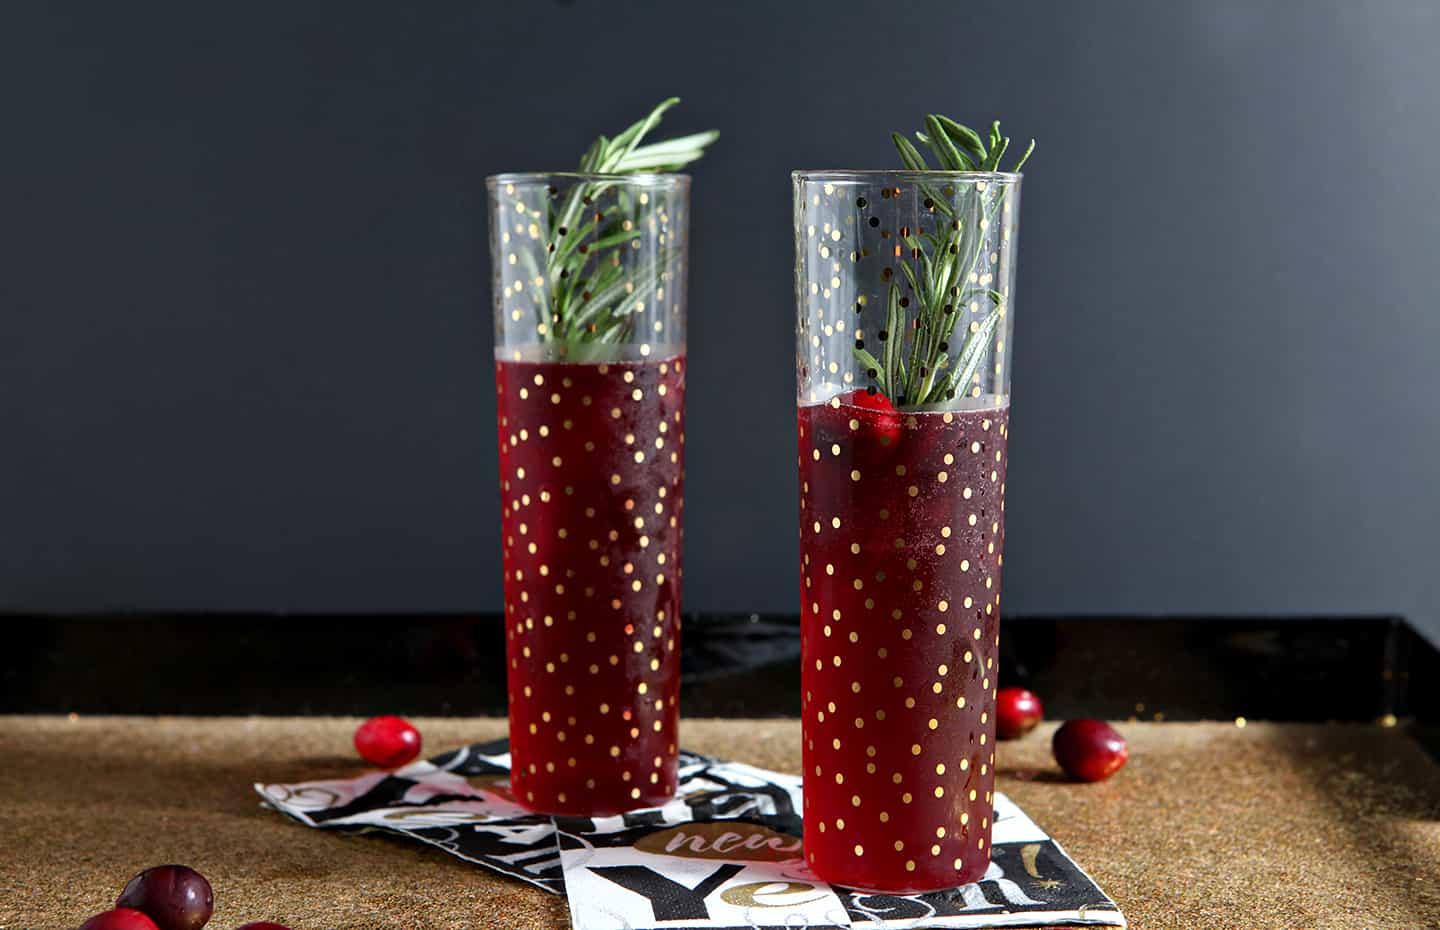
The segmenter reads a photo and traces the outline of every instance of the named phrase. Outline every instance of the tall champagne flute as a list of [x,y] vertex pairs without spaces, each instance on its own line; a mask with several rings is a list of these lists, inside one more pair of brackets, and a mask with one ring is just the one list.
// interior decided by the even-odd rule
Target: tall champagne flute
[[676,790],[683,486],[686,279],[689,177],[677,174],[511,174],[489,178],[495,329],[512,794],[537,812],[601,816],[665,802]]
[[805,171],[794,173],[803,669],[804,834],[807,860],[820,877],[843,886],[897,892],[928,891],[977,881],[989,865],[995,771],[994,745],[1012,317],[1020,175],[995,172],[909,171]]

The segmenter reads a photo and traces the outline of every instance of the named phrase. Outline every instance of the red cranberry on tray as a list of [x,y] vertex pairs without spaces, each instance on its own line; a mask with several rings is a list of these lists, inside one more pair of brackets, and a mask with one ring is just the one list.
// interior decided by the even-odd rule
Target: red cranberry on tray
[[366,721],[354,733],[354,744],[359,755],[368,762],[382,768],[398,768],[414,760],[421,752],[422,740],[419,731],[405,719],[394,716],[376,716]]
[[996,730],[998,738],[1004,740],[1016,739],[1032,731],[1043,720],[1043,707],[1039,698],[1032,692],[1027,689],[1018,687],[1007,687],[999,690],[996,699]]
[[1126,763],[1129,753],[1127,743],[1121,735],[1104,721],[1088,719],[1066,721],[1054,734],[1052,748],[1056,761],[1064,771],[1074,779],[1087,782],[1100,781],[1110,777]]
[[117,908],[103,912],[92,917],[80,926],[79,930],[158,930],[154,921],[140,911],[130,908]]
[[209,882],[197,871],[184,865],[163,865],[147,869],[130,880],[116,903],[118,908],[133,908],[143,912],[162,930],[199,930],[209,919],[213,911],[213,893]]

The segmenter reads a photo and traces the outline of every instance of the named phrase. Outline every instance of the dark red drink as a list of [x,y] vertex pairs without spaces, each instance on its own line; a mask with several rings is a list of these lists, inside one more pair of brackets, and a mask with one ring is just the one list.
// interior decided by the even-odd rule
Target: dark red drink
[[679,356],[656,360],[595,363],[497,361],[512,793],[525,806],[549,813],[604,815],[665,802],[676,789],[683,440],[684,359]]
[[807,859],[822,879],[845,886],[893,891],[935,890],[979,880],[987,870],[993,811],[996,678],[1008,406],[921,413],[897,413],[884,398],[853,393],[798,410],[801,492],[804,832]]

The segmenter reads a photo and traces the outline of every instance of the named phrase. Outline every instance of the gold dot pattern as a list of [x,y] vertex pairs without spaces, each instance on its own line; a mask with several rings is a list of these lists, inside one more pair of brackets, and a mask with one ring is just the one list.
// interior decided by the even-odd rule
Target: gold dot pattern
[[[843,395],[841,401],[799,408],[802,550],[802,665],[804,772],[824,771],[825,779],[806,779],[804,812],[807,860],[828,881],[850,886],[918,890],[949,887],[980,879],[987,865],[994,785],[994,664],[997,658],[1008,410],[1006,406],[905,415],[849,403],[855,396]],[[831,842],[837,817],[848,823],[840,842]],[[855,721],[883,720],[885,724],[857,730]],[[852,852],[857,843],[867,850],[863,860]],[[818,461],[809,452],[818,448],[827,451]]]
[[[661,347],[685,344],[685,270],[688,239],[688,179],[675,175],[650,175],[643,178],[634,176],[586,193],[583,212],[567,226],[563,211],[578,180],[561,176],[528,176],[490,184],[491,251],[497,344],[507,346],[506,359],[521,360],[515,350],[559,334],[558,321],[549,311],[557,288],[568,282],[548,276],[549,250],[556,235],[579,234],[575,255],[585,256],[579,271],[579,280],[593,280],[617,268],[634,273],[661,265],[658,286],[643,293],[614,294],[607,306],[626,317],[639,355],[645,359],[665,357],[670,351]],[[627,248],[595,248],[597,241],[615,235],[616,210],[625,215],[617,231],[634,236]],[[561,404],[544,386],[525,385],[527,392],[543,397],[559,411]],[[550,343],[563,352],[566,342]],[[585,298],[590,292],[582,289],[576,297]],[[606,222],[594,222],[603,212]],[[669,386],[656,386],[664,394]]]
[[591,363],[497,361],[505,610],[513,796],[533,809],[554,813],[601,815],[662,803],[674,794],[676,783],[682,529],[685,360],[680,356],[639,362]]
[[[967,383],[952,385],[957,398],[1008,396],[1010,376],[1009,351],[1018,238],[1019,178],[981,180],[950,176],[943,182],[923,186],[904,176],[869,178],[800,175],[796,178],[795,223],[798,400],[802,404],[826,401],[837,392],[864,387],[873,382],[853,352],[858,343],[880,359],[887,324],[888,290],[895,283],[913,308],[915,297],[905,266],[919,278],[925,270],[919,255],[904,243],[951,231],[960,216],[975,222],[966,239],[975,249],[966,251],[968,272],[952,293],[953,333],[949,358],[953,361],[966,334],[985,332],[978,362]],[[984,325],[994,311],[1000,316],[993,326]],[[953,480],[954,474],[934,480]]]

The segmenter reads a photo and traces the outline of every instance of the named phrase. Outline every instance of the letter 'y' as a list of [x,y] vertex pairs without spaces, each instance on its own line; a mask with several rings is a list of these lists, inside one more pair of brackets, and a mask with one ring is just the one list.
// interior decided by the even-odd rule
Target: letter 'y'
[[721,885],[743,869],[743,865],[727,864],[717,869],[693,888],[688,888],[645,866],[623,866],[591,867],[591,871],[649,900],[656,920],[708,919],[709,914],[704,900]]

